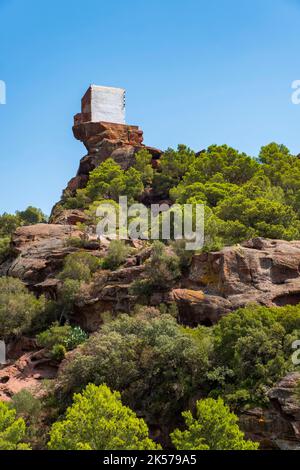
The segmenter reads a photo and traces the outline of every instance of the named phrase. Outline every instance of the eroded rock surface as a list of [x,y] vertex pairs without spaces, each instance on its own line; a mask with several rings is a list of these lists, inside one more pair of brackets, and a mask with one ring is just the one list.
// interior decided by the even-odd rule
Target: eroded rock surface
[[[267,306],[275,306],[294,305],[300,302],[300,241],[286,241],[257,238],[240,245],[225,248],[221,251],[194,255],[186,284],[188,288],[172,291],[171,296],[178,304],[182,320],[187,324],[196,325],[200,323],[213,324],[222,316],[231,311],[251,303],[256,303]],[[194,290],[194,294],[190,294]]]
[[12,248],[15,254],[14,258],[8,260],[0,266],[0,275],[16,277],[25,282],[28,286],[32,287],[43,282],[48,278],[55,277],[55,275],[62,267],[63,261],[66,255],[77,249],[68,244],[68,239],[73,238],[80,238],[84,234],[74,226],[53,224],[37,224],[37,225],[21,227],[17,229],[12,238]]
[[42,380],[47,379],[53,379],[56,375],[58,366],[51,361],[51,359],[47,358],[44,349],[40,351],[26,352],[14,362],[10,362],[6,365],[0,367],[0,400],[6,401],[10,400],[13,395],[24,389],[28,390],[35,395],[40,396],[45,392],[41,386]]

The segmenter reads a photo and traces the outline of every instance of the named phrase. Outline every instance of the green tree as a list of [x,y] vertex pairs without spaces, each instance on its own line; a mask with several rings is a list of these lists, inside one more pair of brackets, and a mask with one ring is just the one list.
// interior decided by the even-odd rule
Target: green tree
[[0,450],[31,450],[29,445],[23,442],[25,438],[26,432],[26,426],[24,420],[21,418],[16,419],[16,411],[9,408],[8,404],[0,401]]
[[145,149],[141,150],[135,154],[135,159],[136,161],[134,166],[136,170],[140,173],[142,178],[142,182],[146,185],[148,185],[152,183],[154,171],[153,170],[151,162],[152,162],[152,155]]
[[229,407],[225,405],[221,397],[216,400],[208,398],[196,402],[196,415],[195,419],[190,411],[183,413],[187,430],[183,431],[176,429],[171,435],[172,441],[177,450],[257,450],[259,446],[257,442],[248,441],[244,439],[244,434],[238,427],[238,419],[236,415],[230,412]]
[[0,263],[2,263],[9,255],[11,250],[10,249],[10,238],[8,237],[3,237],[5,238],[0,238]]
[[92,200],[98,200],[104,197],[108,197],[114,200],[117,200],[120,194],[124,193],[126,187],[124,177],[124,172],[121,168],[113,159],[109,158],[102,163],[89,173],[89,180],[86,189],[86,193],[88,197]]
[[47,216],[43,213],[41,209],[32,206],[28,206],[24,211],[16,211],[16,216],[20,218],[22,225],[32,225],[40,223],[44,223],[47,222]]
[[74,404],[66,410],[66,419],[54,424],[50,432],[50,439],[48,446],[50,450],[155,450],[159,448],[148,436],[148,429],[146,423],[141,419],[137,418],[136,414],[129,408],[122,404],[120,393],[111,391],[106,385],[97,386],[93,384],[89,384],[81,394],[74,394]]
[[227,401],[239,406],[246,403],[253,405],[268,403],[266,391],[292,368],[291,355],[291,343],[299,337],[300,327],[300,306],[290,306],[269,308],[255,305],[244,308],[225,316],[213,329],[214,345],[214,358],[213,362],[214,368],[226,370],[227,377],[214,380],[211,388],[215,388],[215,394],[223,396]]
[[44,311],[46,303],[44,297],[37,298],[29,292],[23,283],[18,279],[7,277],[2,277],[0,280],[0,337],[5,338],[11,335],[18,335],[29,329],[34,319]]
[[10,237],[13,232],[21,225],[21,221],[19,217],[18,216],[6,213],[3,213],[0,217],[0,236],[3,237]]

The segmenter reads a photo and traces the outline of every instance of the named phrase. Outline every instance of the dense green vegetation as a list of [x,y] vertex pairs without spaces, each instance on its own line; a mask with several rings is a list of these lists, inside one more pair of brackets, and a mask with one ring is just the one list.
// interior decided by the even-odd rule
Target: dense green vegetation
[[277,308],[262,307],[253,305],[237,311],[221,320],[214,328],[214,360],[215,368],[209,373],[209,377],[216,386],[216,391],[212,394],[221,394],[229,402],[236,406],[248,404],[263,404],[267,402],[266,391],[289,370],[293,368],[291,359],[292,343],[300,337],[300,306],[289,306]]
[[38,345],[45,348],[49,350],[54,358],[60,360],[64,357],[66,352],[75,348],[80,344],[87,340],[88,336],[81,328],[77,326],[73,327],[68,324],[60,325],[57,321],[48,329],[38,334],[36,338]]
[[[0,402],[0,449],[38,448],[61,449],[156,449],[161,445],[178,449],[256,450],[257,444],[246,440],[238,425],[237,415],[243,410],[258,406],[269,406],[268,390],[289,371],[296,370],[291,360],[292,344],[300,336],[300,305],[273,308],[251,305],[223,317],[216,326],[188,328],[178,323],[176,306],[172,305],[148,306],[151,294],[158,293],[163,298],[188,269],[192,256],[179,240],[166,243],[155,241],[145,259],[140,259],[144,266],[143,277],[130,284],[129,297],[135,294],[142,305],[136,305],[128,314],[102,313],[103,325],[92,335],[72,323],[75,308],[82,297],[110,274],[106,271],[119,269],[136,251],[122,241],[114,240],[106,250],[85,252],[85,241],[70,238],[68,242],[74,252],[67,256],[57,277],[58,283],[55,299],[36,298],[21,281],[7,277],[0,278],[0,338],[10,342],[23,334],[35,336],[38,347],[43,348],[52,365],[60,363],[58,378],[45,384],[47,398],[37,399],[25,390],[15,395],[10,406]],[[151,167],[151,156],[145,149],[137,153],[135,165],[125,172],[110,158],[91,172],[87,188],[78,190],[75,197],[65,197],[64,208],[83,208],[89,217],[87,224],[97,224],[95,211],[101,201],[116,203],[120,195],[126,195],[130,202],[171,200],[175,203],[205,203],[205,250],[240,242],[253,236],[292,239],[300,237],[300,159],[291,155],[286,147],[274,143],[262,148],[257,160],[226,146],[212,146],[198,154],[183,146],[165,151],[156,170]],[[19,226],[46,221],[45,216],[37,209],[30,207],[14,215],[4,214],[0,217],[0,263],[10,255],[10,234]]]
[[170,198],[177,203],[204,203],[206,208],[206,248],[213,248],[228,244],[236,243],[254,236],[260,236],[290,240],[300,238],[300,159],[292,155],[285,146],[272,143],[261,149],[258,159],[254,159],[227,146],[212,146],[196,155],[193,151],[182,145],[176,150],[169,149],[163,154],[158,169],[153,171],[149,163],[150,157],[145,150],[136,154],[136,166],[125,172],[110,158],[91,172],[87,188],[78,190],[76,197],[65,198],[64,207],[78,207],[86,209],[88,214],[90,206],[95,207],[104,197],[117,201],[120,195],[127,195],[130,201],[144,199],[150,184],[152,188],[152,199],[160,200]]
[[244,435],[240,430],[238,426],[238,419],[234,414],[230,412],[229,407],[225,405],[222,399],[216,400],[210,398],[202,400],[196,402],[196,415],[195,419],[190,411],[183,413],[187,429],[183,431],[177,429],[171,434],[171,438],[174,445],[178,450],[258,450],[258,444],[254,442],[245,440]]
[[62,369],[59,379],[61,393],[66,398],[79,391],[89,383],[99,385],[104,383],[114,390],[122,391],[122,396],[126,405],[141,411],[148,423],[170,423],[175,415],[180,412],[188,405],[188,400],[197,390],[203,380],[209,364],[210,340],[204,329],[199,328],[194,336],[188,333],[176,323],[176,319],[168,314],[162,314],[156,309],[143,307],[134,316],[122,315],[117,319],[104,325],[99,331],[90,337],[88,341],[78,348]]

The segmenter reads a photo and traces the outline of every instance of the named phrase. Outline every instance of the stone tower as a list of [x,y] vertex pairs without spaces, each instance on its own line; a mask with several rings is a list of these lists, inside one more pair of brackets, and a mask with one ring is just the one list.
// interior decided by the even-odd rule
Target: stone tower
[[125,89],[91,85],[81,100],[81,113],[74,115],[73,137],[84,143],[88,153],[80,161],[77,175],[70,180],[67,187],[63,192],[62,200],[54,206],[50,219],[50,223],[64,223],[75,224],[82,221],[82,214],[78,216],[78,210],[61,210],[61,205],[66,197],[75,196],[78,189],[86,188],[89,178],[89,173],[97,167],[107,159],[111,158],[117,162],[124,171],[135,164],[135,154],[142,149],[147,149],[152,156],[153,166],[157,166],[157,162],[162,154],[161,150],[143,145],[143,132],[138,126],[125,124]]

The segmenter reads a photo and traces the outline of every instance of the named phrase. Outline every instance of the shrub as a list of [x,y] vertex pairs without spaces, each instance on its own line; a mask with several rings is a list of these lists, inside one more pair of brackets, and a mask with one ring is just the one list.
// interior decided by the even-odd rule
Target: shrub
[[132,410],[127,407],[122,405],[120,393],[111,391],[106,385],[98,386],[91,384],[86,387],[82,394],[75,394],[73,405],[67,409],[66,415],[66,419],[54,424],[50,432],[50,439],[48,446],[50,450],[155,450],[159,448],[148,436],[148,429],[146,424],[143,420],[138,418]]
[[65,260],[64,267],[62,271],[58,277],[62,280],[71,279],[73,280],[89,282],[93,273],[98,269],[101,263],[97,257],[83,251],[79,251],[68,255]]
[[186,241],[184,240],[177,240],[171,244],[173,250],[176,256],[178,256],[181,270],[185,270],[190,266],[191,262],[194,252],[190,250],[186,250]]
[[178,256],[166,248],[164,244],[158,241],[155,241],[152,246],[152,254],[149,260],[146,261],[145,266],[145,279],[135,281],[132,285],[130,291],[134,295],[139,295],[137,296],[148,298],[154,290],[168,290],[181,273],[180,268],[180,260]]
[[50,328],[36,336],[37,338],[38,345],[46,348],[53,351],[54,347],[59,345],[62,346],[68,350],[72,350],[85,341],[88,337],[86,333],[79,327],[73,327],[67,324],[61,326],[57,323],[54,323]]
[[114,270],[118,268],[119,266],[125,262],[127,256],[129,251],[128,248],[123,241],[119,240],[112,240],[109,245],[108,250],[103,262],[102,267],[108,269]]
[[23,389],[12,396],[12,406],[15,410],[18,416],[22,416],[25,420],[29,420],[34,421],[40,414],[42,406],[40,400],[36,398],[26,389]]
[[243,431],[242,433],[238,426],[238,418],[230,411],[221,398],[217,400],[209,398],[202,400],[196,402],[196,415],[195,419],[190,411],[183,413],[187,430],[183,431],[176,429],[171,435],[172,441],[177,450],[257,450],[259,445],[254,442],[245,440]]
[[11,335],[18,335],[28,330],[31,326],[33,320],[45,310],[45,301],[44,297],[36,298],[33,294],[29,293],[24,284],[20,280],[8,277],[0,278],[0,337],[5,338]]
[[51,351],[51,355],[55,361],[61,362],[64,358],[66,353],[66,349],[64,345],[60,344],[56,344],[52,347]]

